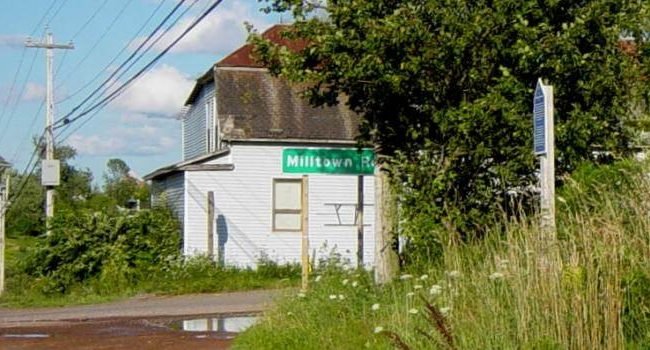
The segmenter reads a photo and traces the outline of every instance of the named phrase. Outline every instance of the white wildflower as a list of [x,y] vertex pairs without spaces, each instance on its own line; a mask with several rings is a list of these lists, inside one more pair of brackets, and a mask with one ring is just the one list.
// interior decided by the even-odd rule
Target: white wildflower
[[382,328],[384,327],[378,326],[374,328],[374,333],[376,334],[381,332],[385,329]]
[[349,281],[348,279],[344,279],[342,282],[343,285],[347,285]]
[[456,270],[452,270],[454,271],[450,271],[446,272],[447,276],[450,278],[456,278],[460,277],[460,272]]
[[504,274],[499,272],[493,272],[489,277],[489,279],[494,281],[495,280],[499,280],[503,278],[504,278]]
[[375,311],[379,310],[380,306],[378,303],[376,303],[371,306],[371,310]]
[[444,307],[440,308],[440,313],[446,316],[447,315],[450,313],[451,309],[450,307]]
[[306,296],[306,294],[302,292],[301,292],[297,294],[298,298],[305,298]]
[[413,297],[415,294],[416,293],[410,292],[409,292],[405,295],[408,297]]
[[358,282],[357,281],[353,281],[351,285],[352,285],[352,287],[356,288],[358,286]]
[[321,280],[322,276],[321,275],[317,275],[319,276],[316,276],[314,280],[315,282],[319,282]]
[[335,300],[337,299],[337,295],[331,294],[333,295],[329,295],[329,299],[331,300]]
[[419,279],[422,281],[427,280],[429,276],[427,274],[423,274]]
[[411,314],[417,314],[418,312],[418,310],[414,308],[412,308],[408,311],[410,315]]
[[430,294],[435,296],[441,294],[442,290],[442,288],[440,285],[434,284],[436,285],[432,285],[429,291]]
[[403,280],[407,280],[413,278],[413,276],[409,274],[404,274],[400,276],[400,279]]
[[339,300],[344,300],[345,298],[345,296],[341,294],[339,294],[338,297]]
[[414,290],[418,290],[423,288],[423,286],[419,284],[413,286]]

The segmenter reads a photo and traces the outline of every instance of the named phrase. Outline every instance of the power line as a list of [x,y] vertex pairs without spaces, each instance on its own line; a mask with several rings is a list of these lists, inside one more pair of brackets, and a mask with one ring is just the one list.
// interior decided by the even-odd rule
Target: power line
[[[124,71],[113,80],[109,86],[104,89],[104,93],[110,89],[122,76],[132,68],[135,63],[139,60],[174,27],[177,23],[199,0],[194,0],[194,2],[189,6],[171,23],[169,25],[164,32],[160,35],[152,42],[148,46]],[[93,118],[101,111],[102,108],[98,109],[85,120],[61,139],[58,143],[59,144],[65,141],[73,134],[82,128]],[[92,103],[94,103],[99,100],[100,96],[96,96]],[[63,130],[64,132],[67,128]]]
[[[67,100],[75,96],[79,93],[84,90],[93,83],[104,73],[108,70],[119,57],[129,46],[127,43],[113,58],[113,59],[88,82],[71,94],[60,100],[56,102],[58,104]],[[131,42],[137,38],[144,29],[162,6],[167,0],[162,0],[154,10],[148,18],[138,30],[133,37],[129,42]],[[71,75],[70,73],[64,80],[64,83]]]
[[55,129],[65,126],[67,127],[71,124],[98,108],[102,108],[116,98],[120,94],[135,80],[146,72],[166,54],[212,11],[224,0],[217,0],[196,19],[171,43],[149,63],[123,84],[110,94],[97,103],[93,105],[73,118],[69,119],[65,118],[59,121]]
[[4,140],[4,138],[11,122],[13,119],[20,99],[23,95],[34,66],[38,52],[37,50],[33,57],[27,73],[23,81],[22,86],[19,93],[16,95],[14,104],[7,120],[4,127],[0,133],[0,141]]
[[117,69],[83,100],[68,113],[63,117],[56,121],[54,124],[55,125],[59,124],[64,121],[78,110],[99,92],[106,84],[110,83],[113,78],[120,72],[122,68],[132,60],[142,48],[160,29],[166,22],[180,7],[186,0],[180,0],[177,4],[172,10],[159,24],[152,33],[150,33],[146,40],[141,43],[138,47]]
[[[112,20],[110,24],[106,28],[102,34],[95,40],[93,45],[86,54],[80,61],[75,64],[74,68],[75,72],[78,68],[78,67],[82,66],[85,62],[95,50],[97,47],[103,40],[126,10],[131,3],[131,0],[126,0],[126,1],[120,10]],[[67,75],[67,76],[58,86],[63,84],[71,77],[74,71]]]
[[31,124],[30,125],[28,129],[27,127],[27,133],[26,137],[23,138],[16,148],[14,153],[11,159],[14,164],[17,160],[18,154],[21,149],[25,146],[25,143],[28,139],[29,135],[34,128],[34,126],[35,126],[39,116],[40,116],[42,111],[45,104],[45,100],[44,98],[41,102],[37,111],[32,118]]
[[76,32],[72,37],[71,40],[74,40],[79,34],[85,30],[88,25],[92,22],[97,15],[105,6],[108,2],[108,0],[104,0],[100,5],[95,11],[87,20]]

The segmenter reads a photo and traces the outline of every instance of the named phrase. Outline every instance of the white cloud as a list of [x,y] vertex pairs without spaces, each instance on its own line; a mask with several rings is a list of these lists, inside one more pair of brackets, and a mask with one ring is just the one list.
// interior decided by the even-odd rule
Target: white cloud
[[[123,124],[109,129],[99,134],[86,135],[76,134],[71,135],[67,142],[71,146],[77,150],[80,155],[95,156],[148,156],[164,154],[177,149],[179,141],[177,137],[170,136],[169,121],[164,121],[148,119],[143,120],[137,117],[133,119],[131,124]],[[121,121],[129,120],[129,117],[122,116]],[[176,125],[170,129],[175,129]]]
[[185,100],[194,84],[194,81],[172,66],[167,65],[163,65],[153,69],[138,79],[121,94],[113,103],[111,107],[132,113],[161,115],[171,117],[176,115],[182,107]]
[[[218,7],[189,32],[171,51],[175,53],[206,53],[220,55],[229,53],[245,43],[247,35],[244,22],[249,22],[261,31],[267,28],[270,24],[259,11],[258,7],[254,6],[248,1],[235,0]],[[157,51],[162,51],[186,29],[199,16],[195,15],[190,18],[184,18],[174,27],[154,47]],[[136,39],[131,45],[132,49],[144,41],[144,37]]]
[[21,99],[24,101],[35,101],[44,100],[46,93],[46,87],[41,84],[31,82],[27,82],[23,95]]

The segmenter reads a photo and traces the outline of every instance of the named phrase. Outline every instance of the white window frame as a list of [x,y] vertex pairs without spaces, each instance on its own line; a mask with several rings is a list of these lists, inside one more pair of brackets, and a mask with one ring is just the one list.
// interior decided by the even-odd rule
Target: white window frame
[[[272,181],[272,232],[301,232],[303,228],[303,202],[302,200],[304,188],[303,187],[303,183],[301,178],[274,178]],[[300,196],[299,201],[300,205],[300,209],[276,209],[276,183],[295,183],[299,184],[300,188]],[[300,217],[300,227],[296,229],[276,228],[276,214],[298,214]]]

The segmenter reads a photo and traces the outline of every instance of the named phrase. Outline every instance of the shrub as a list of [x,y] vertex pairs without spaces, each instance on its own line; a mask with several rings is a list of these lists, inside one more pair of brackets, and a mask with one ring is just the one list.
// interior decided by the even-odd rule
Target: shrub
[[180,254],[180,236],[177,224],[168,211],[160,209],[142,211],[132,214],[122,214],[108,215],[104,213],[85,210],[73,212],[60,212],[52,220],[50,233],[42,238],[26,260],[23,270],[29,275],[42,278],[45,292],[65,292],[74,284],[97,278],[106,286],[114,288],[130,283],[152,272],[164,268],[165,264]]

